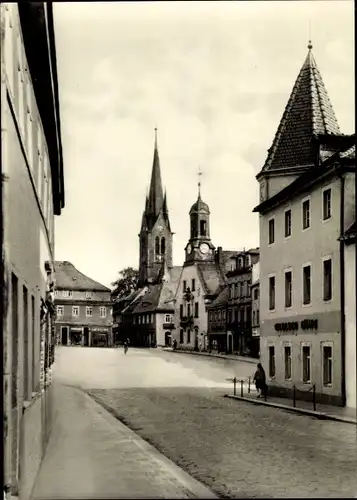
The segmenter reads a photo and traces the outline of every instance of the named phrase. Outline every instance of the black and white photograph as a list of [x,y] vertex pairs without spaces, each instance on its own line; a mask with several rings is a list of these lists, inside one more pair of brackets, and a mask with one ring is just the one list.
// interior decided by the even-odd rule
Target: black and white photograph
[[2,240],[1,299],[3,382],[1,397],[3,432],[3,500],[56,500],[232,498],[357,498],[356,292],[355,7],[353,0],[118,1],[1,2],[1,234]]

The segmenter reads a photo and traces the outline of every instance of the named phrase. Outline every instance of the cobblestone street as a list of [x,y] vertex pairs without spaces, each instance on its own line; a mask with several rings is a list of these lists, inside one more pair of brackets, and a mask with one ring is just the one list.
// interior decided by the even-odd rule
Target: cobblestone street
[[255,366],[233,361],[210,359],[187,355],[178,356],[158,350],[130,350],[126,357],[122,349],[110,350],[71,348],[60,349],[54,372],[54,378],[85,388],[97,400],[142,437],[195,478],[208,486],[219,496],[234,497],[354,497],[357,491],[356,468],[356,430],[353,425],[319,420],[305,416],[300,416],[272,408],[257,406],[224,398],[225,386],[224,379],[230,376],[249,376]]

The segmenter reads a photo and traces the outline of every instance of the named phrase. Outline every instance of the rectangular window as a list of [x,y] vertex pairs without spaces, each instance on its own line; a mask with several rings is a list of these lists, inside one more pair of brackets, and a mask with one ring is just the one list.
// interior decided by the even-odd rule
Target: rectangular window
[[92,317],[92,307],[90,306],[86,306],[86,316],[88,317]]
[[138,316],[137,318],[138,324],[141,324],[141,316]]
[[199,316],[199,303],[197,302],[195,302],[195,306],[194,313],[195,318],[198,318]]
[[101,318],[105,318],[106,316],[106,307],[100,307],[100,316]]
[[303,203],[302,208],[303,214],[303,229],[306,229],[310,227],[310,200],[305,200]]
[[273,346],[269,346],[269,377],[271,378],[275,377],[275,347]]
[[72,306],[72,316],[77,317],[79,316],[79,306]]
[[180,317],[182,320],[183,316],[183,304],[180,304]]
[[292,305],[292,273],[291,271],[287,271],[286,273],[285,271],[285,307],[291,307]]
[[31,396],[29,394],[29,334],[28,323],[29,319],[28,312],[28,292],[27,288],[23,285],[23,385],[23,395],[25,400],[31,400]]
[[62,291],[62,296],[65,298],[69,297],[69,292],[65,290]]
[[252,310],[250,306],[249,305],[246,309],[246,323],[250,326],[251,324]]
[[167,314],[165,316],[165,323],[171,323],[171,315]]
[[191,331],[189,328],[187,331],[187,343],[189,344],[191,341]]
[[195,279],[192,279],[192,285],[191,290],[192,292],[195,291]]
[[256,324],[256,311],[253,311],[253,316],[252,320],[253,322],[253,326],[257,325]]
[[284,233],[285,237],[287,237],[291,236],[291,211],[290,209],[286,211],[285,212],[285,228]]
[[311,381],[311,350],[310,346],[303,346],[302,358],[303,364],[303,383],[307,383]]
[[270,219],[272,220],[269,220],[269,244],[273,244],[275,240],[275,223],[274,219]]
[[11,281],[12,287],[12,298],[11,302],[12,308],[11,307],[12,317],[12,375],[11,392],[12,408],[15,408],[17,405],[17,389],[18,385],[17,383],[18,361],[18,280],[16,276],[12,272],[12,277]]
[[284,348],[284,352],[285,372],[285,379],[287,380],[291,380],[292,376],[292,357],[291,346],[285,346]]
[[323,261],[323,288],[324,286],[323,293],[323,297],[324,301],[326,301],[331,300],[332,296],[332,263],[331,259],[327,259]]
[[330,188],[323,191],[323,220],[327,220],[327,219],[331,218],[331,190]]
[[181,345],[184,341],[184,331],[182,328],[180,331],[180,343]]
[[254,291],[254,300],[258,300],[258,290],[257,287]]
[[251,280],[248,280],[247,283],[247,296],[250,297],[251,297]]
[[187,283],[185,279],[183,282],[183,292],[185,292],[186,291]]
[[191,306],[189,303],[187,306],[187,316],[190,317],[191,315]]
[[275,308],[275,277],[269,277],[269,310],[274,310]]
[[63,317],[64,313],[64,307],[62,306],[57,306],[57,316],[59,317]]
[[71,298],[73,297],[73,292],[72,291],[68,291],[68,297]]
[[258,309],[257,311],[257,324],[259,327],[260,319],[260,314]]
[[35,348],[35,297],[31,295],[31,336],[32,358],[32,391],[35,392],[37,383],[36,370]]
[[323,382],[325,386],[333,384],[332,383],[332,346],[323,346]]
[[303,304],[310,304],[311,302],[311,267],[312,266],[308,265],[303,267]]
[[91,299],[92,297],[92,292],[91,291],[87,291],[86,293],[86,297],[87,299]]

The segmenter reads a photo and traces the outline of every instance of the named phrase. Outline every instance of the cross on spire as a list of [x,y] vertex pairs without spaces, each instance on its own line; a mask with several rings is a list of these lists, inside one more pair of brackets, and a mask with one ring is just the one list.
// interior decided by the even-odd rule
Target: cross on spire
[[155,129],[155,149],[157,149],[157,127],[155,127],[154,131]]
[[198,196],[200,199],[201,189],[201,180],[202,172],[200,166],[198,169],[198,174],[197,172],[198,178]]
[[309,22],[309,36],[308,49],[311,50],[313,48],[311,39],[312,37],[312,33],[311,35],[312,30],[311,23],[311,19]]

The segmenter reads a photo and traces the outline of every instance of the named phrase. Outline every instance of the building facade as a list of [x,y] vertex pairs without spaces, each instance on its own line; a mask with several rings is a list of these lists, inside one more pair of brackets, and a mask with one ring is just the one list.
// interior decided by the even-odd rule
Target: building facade
[[64,206],[64,186],[61,137],[52,4],[37,2],[36,4],[24,3],[1,4],[1,128],[2,167],[3,285],[4,393],[4,486],[6,494],[25,499],[29,498],[42,459],[50,429],[51,373],[54,316],[53,295],[55,285],[54,266],[54,215],[59,216]]
[[56,287],[55,296],[56,318],[55,327],[56,343],[60,345],[71,346],[75,345],[91,347],[109,347],[113,346],[112,327],[113,322],[112,313],[111,290],[81,273],[68,261],[55,261]]
[[260,290],[259,283],[260,269],[260,265],[259,261],[252,265],[252,283],[251,287],[252,307],[252,338],[255,343],[255,348],[259,357],[260,355]]
[[305,398],[311,397],[311,390],[315,386],[318,401],[345,405],[345,329],[341,304],[341,251],[338,239],[352,222],[355,211],[355,164],[354,155],[342,158],[341,152],[348,150],[354,142],[354,137],[342,135],[309,44],[308,54],[299,74],[263,169],[257,176],[260,186],[260,204],[254,210],[260,214],[260,338],[261,360],[266,370],[271,393],[290,394],[295,385],[298,397]]

